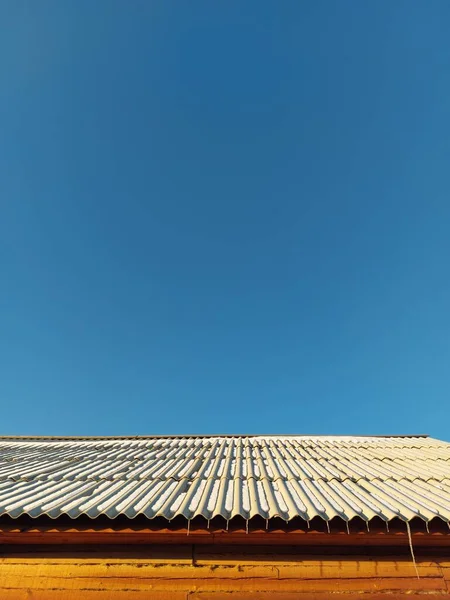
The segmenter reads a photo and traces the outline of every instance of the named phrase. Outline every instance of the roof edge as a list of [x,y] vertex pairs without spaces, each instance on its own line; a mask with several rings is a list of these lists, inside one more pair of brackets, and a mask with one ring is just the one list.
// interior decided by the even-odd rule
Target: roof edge
[[0,435],[0,440],[76,440],[80,441],[85,440],[129,440],[152,439],[175,439],[198,438],[430,438],[429,434],[402,434],[388,435],[384,434],[378,435],[355,434],[269,434],[237,434],[166,434],[144,435],[114,435],[108,436],[82,435],[78,436],[64,435],[59,436],[47,435]]

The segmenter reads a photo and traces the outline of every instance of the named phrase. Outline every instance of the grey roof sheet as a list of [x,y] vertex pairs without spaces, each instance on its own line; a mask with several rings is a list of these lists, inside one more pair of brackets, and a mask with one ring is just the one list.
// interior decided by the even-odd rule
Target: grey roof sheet
[[192,436],[186,437],[64,439],[60,438],[0,438],[0,514],[15,518],[25,514],[34,517],[45,515],[55,518],[65,515],[75,518],[84,515],[94,518],[103,515],[113,518],[121,514],[131,519],[142,514],[149,518],[160,517],[172,519],[180,514],[189,520],[199,515],[209,520],[219,515],[228,520],[238,515],[248,520],[257,515],[267,519],[279,517],[288,521],[298,516],[308,521],[318,516],[328,521],[336,517],[349,521],[356,517],[369,521],[376,516],[388,521],[398,517],[406,521],[419,517],[426,521],[437,517],[450,522],[450,444],[427,437],[266,436],[212,437]]

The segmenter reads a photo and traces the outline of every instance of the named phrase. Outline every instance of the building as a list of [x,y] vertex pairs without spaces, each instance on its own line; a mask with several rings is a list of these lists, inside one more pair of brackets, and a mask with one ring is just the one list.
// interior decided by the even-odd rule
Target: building
[[306,436],[171,436],[124,438],[0,438],[0,600],[315,600],[338,599],[393,600],[405,597],[450,597],[450,444],[423,436],[386,437]]

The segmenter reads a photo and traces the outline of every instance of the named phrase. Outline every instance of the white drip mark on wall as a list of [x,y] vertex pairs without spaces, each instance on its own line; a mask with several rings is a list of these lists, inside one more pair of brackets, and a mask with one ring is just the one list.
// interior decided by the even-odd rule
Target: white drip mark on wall
[[417,577],[419,580],[420,578],[416,562],[413,548],[411,532],[409,523],[410,522],[406,521],[406,525],[408,536],[409,546],[412,559]]

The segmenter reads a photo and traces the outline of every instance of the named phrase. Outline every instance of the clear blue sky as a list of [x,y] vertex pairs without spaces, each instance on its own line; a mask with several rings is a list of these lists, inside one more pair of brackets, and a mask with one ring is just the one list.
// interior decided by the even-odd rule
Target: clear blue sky
[[2,434],[279,433],[427,433],[450,440],[450,4],[449,0],[299,1],[42,0],[0,1],[0,262],[0,389]]

